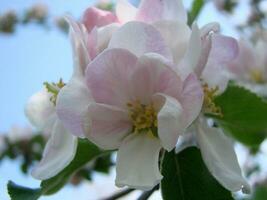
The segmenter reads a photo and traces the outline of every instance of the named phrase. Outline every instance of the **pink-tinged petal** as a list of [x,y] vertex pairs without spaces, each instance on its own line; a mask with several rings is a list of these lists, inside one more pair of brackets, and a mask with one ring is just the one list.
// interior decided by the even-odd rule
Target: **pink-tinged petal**
[[88,106],[92,101],[93,103],[93,99],[90,93],[84,80],[85,79],[78,79],[75,77],[73,77],[66,86],[62,88],[58,95],[57,100],[56,106],[57,114],[59,118],[62,122],[65,127],[66,128],[74,135],[80,137],[84,137],[85,134],[83,129],[83,125],[85,116],[85,112]]
[[56,118],[55,108],[53,104],[50,100],[51,96],[47,91],[48,90],[44,89],[43,90],[31,96],[27,103],[25,107],[25,113],[27,117],[33,126],[34,126],[40,131],[42,131],[46,133],[46,134],[50,134],[54,124],[54,122]]
[[137,66],[130,78],[131,82],[132,94],[133,99],[137,99],[144,104],[149,104],[151,101],[152,95],[159,92],[178,98],[182,90],[182,82],[175,72],[170,68],[170,64],[161,56],[157,54],[146,54],[138,59]]
[[110,49],[104,51],[91,62],[88,66],[86,72],[86,76],[87,84],[92,95],[96,102],[105,104],[114,105],[121,107],[125,107],[127,102],[131,99],[129,90],[130,86],[129,79],[130,75],[135,68],[137,61],[137,57],[128,51],[123,49]]
[[234,38],[225,36],[219,34],[215,34],[213,35],[212,36],[212,45],[209,59],[213,59],[216,60],[217,63],[224,64],[229,62],[233,60],[237,57],[238,53],[238,44],[236,40]]
[[179,75],[184,79],[191,73],[195,71],[199,61],[200,61],[201,55],[202,46],[201,37],[201,33],[196,23],[195,22],[192,26],[192,32],[190,38],[190,39],[187,50],[185,54],[184,58],[180,63],[178,67]]
[[91,32],[92,29],[96,27],[101,27],[118,21],[116,16],[111,12],[99,9],[95,7],[89,7],[84,13],[83,18],[82,20],[86,27],[88,32]]
[[91,59],[93,59],[100,53],[105,49],[107,48],[112,35],[119,27],[119,24],[115,23],[114,23],[98,28],[94,28],[90,33],[88,37],[88,47]]
[[142,0],[137,13],[136,18],[138,20],[146,22],[153,22],[161,20],[178,20],[184,22],[182,23],[187,23],[187,13],[183,5],[182,0]]
[[235,39],[230,37],[223,36],[218,34],[214,34],[211,39],[212,39],[211,47],[210,52],[206,66],[202,73],[202,77],[204,81],[205,82],[211,87],[219,87],[220,92],[224,91],[228,83],[229,78],[228,77],[226,73],[226,65],[235,59],[238,53],[238,45]]
[[113,34],[109,44],[109,48],[120,48],[127,49],[138,57],[146,53],[151,53],[149,52],[157,53],[171,60],[172,56],[170,50],[166,45],[164,40],[159,32],[152,25],[146,24],[142,22],[138,22],[134,21],[135,22],[129,22],[120,28]]
[[201,54],[197,65],[195,70],[193,71],[198,75],[196,76],[200,77],[207,63],[209,56],[212,44],[212,34],[217,33],[220,29],[220,27],[218,23],[214,22],[215,23],[210,23],[201,28],[200,33],[201,31],[201,41],[202,45],[201,50]]
[[145,133],[130,134],[123,142],[118,151],[117,157],[116,176],[116,185],[119,187],[127,186],[131,188],[146,190],[152,189],[156,185],[158,184],[163,177],[160,173],[158,164],[159,160],[159,154],[161,147],[159,140],[156,138],[150,137]]
[[219,23],[215,22],[210,22],[212,23],[209,23],[203,26],[200,31],[201,31],[201,36],[202,38],[208,36],[211,32],[216,33],[218,33],[220,31],[220,27]]
[[116,6],[116,15],[118,18],[119,22],[123,24],[123,23],[127,23],[127,22],[135,20],[135,17],[137,12],[137,8],[132,5],[126,0],[118,0]]
[[157,109],[158,111],[157,119],[158,121],[158,135],[161,142],[161,144],[167,151],[171,151],[175,147],[178,140],[179,135],[183,133],[184,133],[186,127],[184,126],[183,119],[183,113],[184,111],[181,104],[175,98],[168,96],[167,95],[158,93],[158,94],[154,95],[153,99],[153,103]]
[[191,32],[190,28],[184,23],[179,21],[169,20],[163,20],[153,23],[153,25],[160,32],[164,39],[167,45],[170,47],[174,61],[175,64],[178,64],[185,54],[188,44],[189,39]]
[[234,75],[240,79],[244,79],[242,78],[248,79],[247,74],[250,68],[255,65],[256,62],[257,64],[257,57],[254,48],[251,43],[242,39],[238,42],[239,51],[238,56],[231,62],[227,64],[227,66],[228,70],[234,74]]
[[69,133],[63,126],[60,122],[59,120],[56,120],[51,136],[48,141],[44,150],[43,156],[41,161],[35,167],[32,172],[32,176],[36,178],[36,179],[45,180],[50,178],[56,175],[66,167],[73,159],[76,153],[77,145],[77,138]]
[[65,17],[65,18],[70,27],[69,31],[69,35],[72,45],[73,63],[74,61],[73,67],[74,65],[74,74],[76,74],[82,76],[84,75],[85,69],[89,62],[90,62],[90,58],[89,53],[87,49],[87,40],[88,36],[87,32],[85,28],[82,24],[77,23],[72,17],[68,16]]
[[182,105],[184,111],[183,114],[183,123],[184,121],[186,127],[190,126],[193,121],[197,118],[201,110],[203,102],[203,98],[204,96],[202,87],[200,82],[196,76],[197,75],[191,74],[184,80],[183,90],[180,101]]
[[91,60],[92,60],[97,56],[98,52],[97,44],[98,36],[98,28],[95,27],[95,29],[94,27],[88,35],[88,39],[87,44],[88,50]]
[[88,108],[87,115],[87,121],[85,124],[84,129],[86,130],[88,139],[93,142],[97,145],[106,150],[117,149],[120,145],[123,139],[130,133],[132,129],[132,125],[129,119],[128,112],[125,110],[118,108],[114,106],[104,105],[106,104],[91,103]]
[[238,190],[249,191],[250,187],[246,181],[243,177],[233,146],[233,142],[223,133],[221,129],[212,127],[209,127],[207,123],[204,119],[200,118],[197,124],[197,129],[196,136],[202,155],[204,161],[212,175],[227,189],[233,192],[240,191]]

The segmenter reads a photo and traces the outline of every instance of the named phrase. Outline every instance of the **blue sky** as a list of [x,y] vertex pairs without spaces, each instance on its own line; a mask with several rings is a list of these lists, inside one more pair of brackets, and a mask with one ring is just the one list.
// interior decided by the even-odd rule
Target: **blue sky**
[[[11,126],[15,124],[25,126],[28,122],[24,115],[24,106],[28,98],[34,93],[41,89],[44,81],[56,81],[60,78],[67,81],[71,74],[72,70],[72,59],[70,45],[68,37],[55,28],[48,30],[42,28],[35,25],[29,25],[25,26],[19,26],[15,34],[9,35],[0,34],[0,89],[1,93],[0,104],[0,132],[7,132]],[[31,177],[22,175],[19,171],[18,161],[12,161],[6,160],[0,164],[0,200],[10,199],[6,196],[5,187],[7,181],[11,179],[19,184],[30,186],[38,186],[38,182]],[[90,0],[52,0],[54,1],[44,0],[43,2],[48,5],[51,16],[59,16],[67,12],[73,14],[76,18],[80,17],[84,9],[95,2]],[[207,22],[218,21],[222,22],[222,28],[223,32],[229,35],[238,36],[231,25],[227,24],[227,17],[223,17],[216,12],[212,4],[210,4],[205,7],[199,20],[200,25],[206,24]],[[79,193],[79,199],[91,199],[87,191],[88,187],[84,184],[74,190],[70,185],[59,193],[51,197],[41,199],[48,199],[55,200],[64,198],[66,200],[75,199],[75,194]],[[36,0],[0,0],[0,13],[12,8],[20,13],[20,12],[36,3]],[[188,6],[191,2],[187,0],[184,2]],[[243,13],[246,13],[246,7],[242,7]]]

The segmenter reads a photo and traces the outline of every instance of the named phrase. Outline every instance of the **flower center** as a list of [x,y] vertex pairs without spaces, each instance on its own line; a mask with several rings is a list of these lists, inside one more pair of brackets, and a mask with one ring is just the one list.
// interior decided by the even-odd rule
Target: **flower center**
[[203,86],[204,95],[204,99],[203,108],[205,113],[207,113],[215,115],[222,117],[223,115],[220,107],[215,105],[214,100],[219,89],[217,86],[214,88],[210,88],[206,82]]
[[133,125],[134,133],[147,132],[149,135],[157,137],[157,112],[156,112],[152,103],[148,105],[144,105],[140,103],[140,101],[136,100],[138,101],[135,101],[127,103],[127,106],[129,111],[129,115],[132,121]]
[[264,80],[262,71],[258,69],[255,69],[250,71],[250,76],[251,80],[257,83],[264,83]]
[[47,90],[50,94],[52,94],[51,98],[50,96],[50,100],[55,106],[56,104],[56,102],[58,94],[61,89],[62,88],[66,85],[61,78],[58,83],[51,82],[53,83],[44,82],[44,84]]

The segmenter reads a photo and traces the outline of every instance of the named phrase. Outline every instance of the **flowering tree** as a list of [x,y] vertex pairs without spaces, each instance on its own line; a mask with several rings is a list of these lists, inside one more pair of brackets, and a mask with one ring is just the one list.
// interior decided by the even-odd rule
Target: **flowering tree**
[[[25,199],[34,200],[43,195],[50,195],[58,191],[71,179],[73,184],[85,179],[90,179],[90,174],[94,171],[107,171],[114,164],[109,156],[116,153],[116,186],[130,188],[108,199],[115,199],[127,194],[134,190],[144,190],[139,199],[148,199],[153,192],[160,189],[163,200],[182,199],[186,200],[209,199],[215,200],[240,198],[232,194],[239,191],[245,194],[251,193],[251,186],[248,177],[244,177],[234,150],[234,142],[240,142],[256,152],[267,135],[267,83],[266,40],[264,31],[255,40],[254,44],[246,39],[238,40],[220,33],[220,25],[216,22],[199,27],[195,20],[204,4],[203,0],[195,0],[190,11],[186,11],[181,0],[143,0],[137,8],[124,0],[120,0],[116,3],[114,12],[93,7],[86,9],[81,20],[77,21],[68,15],[65,19],[69,26],[69,35],[73,52],[73,75],[67,83],[61,79],[54,83],[44,83],[44,87],[30,98],[25,109],[25,113],[36,130],[43,133],[42,138],[26,139],[28,143],[37,143],[40,147],[36,154],[28,153],[31,157],[30,161],[40,160],[31,173],[34,178],[41,180],[40,188],[32,189],[20,186],[10,181],[8,188],[11,198],[15,200]],[[230,12],[235,5],[233,1],[215,1],[218,8]],[[4,155],[11,155],[16,148],[25,153],[25,148],[9,141]],[[25,171],[32,163],[25,160]],[[256,191],[252,199],[261,199]],[[45,149],[40,155],[45,142]],[[258,4],[254,2],[256,9]]]

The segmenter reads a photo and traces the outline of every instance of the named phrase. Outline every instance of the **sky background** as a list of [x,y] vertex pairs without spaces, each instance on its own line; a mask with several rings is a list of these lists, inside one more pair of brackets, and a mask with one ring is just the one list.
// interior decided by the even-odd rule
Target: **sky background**
[[[0,132],[4,133],[8,131],[11,127],[15,125],[24,127],[29,125],[24,113],[24,106],[30,96],[41,89],[44,81],[53,82],[58,81],[61,77],[66,83],[72,72],[72,60],[70,43],[67,36],[61,32],[55,27],[51,27],[46,29],[37,25],[32,24],[25,26],[18,26],[16,32],[10,35],[0,34],[0,98]],[[51,20],[55,17],[63,15],[65,13],[69,13],[78,19],[86,8],[96,2],[89,0],[45,0],[41,1],[31,0],[0,0],[0,13],[12,9],[19,13],[38,2],[42,2],[48,6]],[[110,194],[115,189],[114,184],[114,171],[110,179],[101,175],[96,175],[96,182],[94,185],[85,183],[78,187],[67,186],[61,191],[55,195],[48,197],[42,197],[41,199],[59,200],[60,199],[69,200],[76,199],[78,194],[80,200],[92,200],[101,195]],[[235,18],[230,21],[228,17],[217,12],[212,3],[208,3],[203,10],[199,18],[198,22],[200,26],[210,22],[217,21],[221,23],[223,33],[236,37],[238,37],[238,34],[233,27],[236,22],[242,21],[249,11],[246,5],[247,0],[245,0],[238,10]],[[8,180],[12,180],[19,184],[31,187],[38,187],[39,182],[28,176],[23,175],[19,172],[18,161],[4,160],[0,165],[0,200],[9,200],[6,191],[6,184]],[[189,7],[191,2],[190,0],[185,0],[185,6]],[[155,195],[154,199],[160,198]]]

